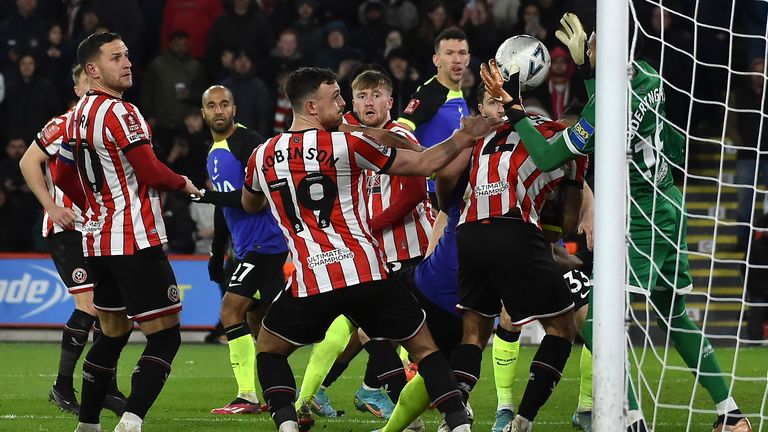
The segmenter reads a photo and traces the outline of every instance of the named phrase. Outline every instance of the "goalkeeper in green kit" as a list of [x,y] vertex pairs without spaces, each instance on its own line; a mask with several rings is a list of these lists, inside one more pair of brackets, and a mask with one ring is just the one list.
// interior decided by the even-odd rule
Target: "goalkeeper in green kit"
[[[732,398],[711,344],[685,312],[685,295],[693,289],[688,262],[687,241],[687,219],[682,194],[673,181],[667,160],[681,166],[684,161],[684,139],[664,117],[664,91],[659,73],[644,61],[634,60],[633,67],[629,136],[632,156],[629,171],[630,192],[629,261],[629,288],[631,292],[648,294],[658,317],[658,325],[670,334],[675,347],[688,367],[697,372],[698,381],[707,390],[716,406],[718,416],[712,432],[752,432],[752,426]],[[577,15],[567,12],[560,21],[564,29],[556,31],[557,38],[566,45],[584,78],[590,98],[578,122],[569,128],[554,142],[545,140],[523,113],[522,106],[513,104],[511,97],[497,84],[496,89],[503,102],[508,119],[515,127],[535,164],[544,171],[554,170],[570,159],[594,152],[595,114],[595,83],[593,71],[596,59],[596,40],[594,32],[588,40]],[[636,399],[630,389],[628,421],[630,432],[645,430]],[[591,306],[588,323],[582,331],[591,346]],[[501,80],[501,75],[492,60],[490,70],[496,81]]]

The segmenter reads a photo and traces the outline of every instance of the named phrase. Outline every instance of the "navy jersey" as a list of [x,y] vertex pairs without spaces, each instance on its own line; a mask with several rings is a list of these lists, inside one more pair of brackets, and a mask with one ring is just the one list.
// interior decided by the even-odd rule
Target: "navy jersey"
[[[460,117],[469,116],[470,112],[461,90],[454,91],[450,90],[439,82],[435,76],[418,88],[397,122],[409,126],[422,146],[428,148],[449,138],[455,130],[460,129]],[[435,192],[434,181],[428,180],[428,192]]]
[[[255,148],[263,142],[263,138],[258,134],[238,125],[234,133],[226,140],[215,142],[209,152],[207,162],[208,174],[216,192],[229,192],[242,189],[245,177],[245,169],[248,159]],[[236,258],[241,260],[247,252],[254,251],[265,254],[275,254],[287,251],[287,247],[284,237],[271,213],[266,209],[254,214],[246,213],[242,208],[221,207],[228,227],[230,231]]]
[[456,230],[460,217],[464,193],[467,184],[465,179],[458,183],[453,192],[448,209],[442,209],[447,213],[448,219],[442,235],[434,251],[417,266],[414,273],[414,277],[416,285],[423,295],[436,305],[450,313],[457,315],[456,305],[459,300],[459,290],[457,281],[458,263],[456,237]]

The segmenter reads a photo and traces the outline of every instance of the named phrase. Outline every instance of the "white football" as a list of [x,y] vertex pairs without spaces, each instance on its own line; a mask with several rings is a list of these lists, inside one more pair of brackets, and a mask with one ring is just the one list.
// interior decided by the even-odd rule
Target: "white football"
[[519,78],[521,92],[535,88],[545,81],[548,75],[551,63],[550,55],[547,48],[537,39],[531,36],[525,35],[518,35],[510,38],[503,42],[498,49],[495,56],[496,61],[505,80],[508,80],[510,75],[514,72],[514,64],[518,67],[520,71]]

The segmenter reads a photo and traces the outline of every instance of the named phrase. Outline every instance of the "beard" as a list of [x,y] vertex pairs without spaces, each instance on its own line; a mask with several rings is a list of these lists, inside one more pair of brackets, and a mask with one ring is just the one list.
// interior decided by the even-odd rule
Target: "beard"
[[215,120],[211,120],[205,119],[206,125],[213,131],[218,134],[222,134],[226,132],[233,126],[234,122],[234,118],[230,118],[228,122],[225,118],[225,120],[220,126],[215,123]]

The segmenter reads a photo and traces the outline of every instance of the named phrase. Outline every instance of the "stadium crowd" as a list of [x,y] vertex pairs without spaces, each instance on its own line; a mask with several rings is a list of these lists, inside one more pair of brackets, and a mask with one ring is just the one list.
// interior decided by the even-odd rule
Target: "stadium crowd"
[[[283,89],[287,73],[307,64],[336,70],[345,101],[351,101],[349,75],[361,63],[378,62],[389,72],[394,82],[392,116],[397,118],[418,86],[433,75],[432,43],[442,29],[457,25],[467,33],[472,59],[462,85],[470,110],[477,106],[474,90],[479,82],[479,63],[491,57],[501,41],[514,34],[530,34],[547,43],[553,62],[549,82],[528,96],[526,105],[556,118],[575,100],[587,101],[570,57],[554,36],[559,17],[572,6],[573,0],[446,0],[440,1],[366,0],[17,0],[0,4],[0,222],[0,251],[45,251],[46,245],[39,234],[43,211],[23,181],[18,163],[26,148],[49,119],[75,103],[70,74],[78,44],[93,32],[108,30],[121,34],[130,50],[135,84],[124,98],[140,107],[152,127],[155,152],[171,169],[190,178],[199,187],[206,185],[205,159],[211,139],[199,113],[201,92],[211,84],[220,83],[232,90],[237,106],[236,121],[268,137],[287,129],[292,114]],[[637,55],[663,71],[667,79],[668,119],[697,136],[721,136],[725,126],[722,105],[691,102],[691,92],[697,100],[728,102],[729,109],[766,107],[766,98],[761,97],[764,86],[759,77],[730,74],[718,65],[730,65],[734,70],[764,72],[764,39],[731,34],[694,23],[682,16],[693,16],[689,2],[675,1],[664,11],[645,2],[636,2],[642,42]],[[169,226],[169,253],[207,253],[212,235],[212,209],[169,194],[165,197],[164,214]],[[732,17],[714,2],[700,2],[697,14],[698,23],[728,28],[731,22],[740,35],[762,34],[767,13],[765,2],[739,2]],[[737,122],[725,132],[738,144],[768,151],[768,130],[758,115],[729,113]],[[756,151],[739,151],[739,172],[751,185]],[[727,87],[690,83],[694,63],[687,53],[696,51],[704,64],[696,64],[697,83],[734,80],[728,95],[720,90]],[[653,38],[663,34],[666,41],[681,51],[663,47]],[[748,210],[751,194],[743,194],[738,208]],[[764,177],[768,172],[765,157],[759,165]],[[688,125],[690,109],[696,122]],[[729,51],[729,37],[733,37],[733,52]]]

